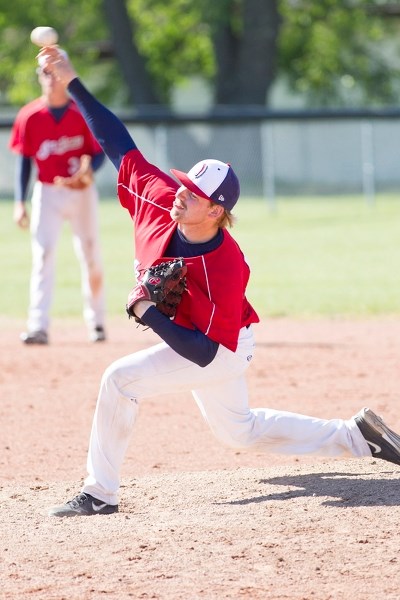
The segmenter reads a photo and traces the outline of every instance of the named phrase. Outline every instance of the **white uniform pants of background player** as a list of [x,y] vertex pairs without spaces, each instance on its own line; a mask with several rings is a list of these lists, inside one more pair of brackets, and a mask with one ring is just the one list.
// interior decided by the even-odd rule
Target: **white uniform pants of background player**
[[265,408],[249,409],[247,387],[244,375],[254,352],[252,327],[241,329],[238,348],[234,353],[221,346],[213,362],[203,369],[175,353],[170,347],[162,343],[117,360],[107,368],[102,378],[91,433],[87,465],[88,473],[82,490],[109,504],[117,504],[120,481],[120,470],[128,445],[140,402],[148,397],[165,394],[166,389],[172,392],[191,391],[204,417],[215,436],[223,443],[233,448],[245,449],[293,455],[308,454],[331,456],[372,456],[369,448],[353,419],[346,421],[340,419],[324,420]]
[[53,298],[55,271],[56,248],[62,229],[63,221],[69,221],[73,236],[73,246],[80,265],[83,302],[83,316],[89,330],[94,329],[95,325],[104,325],[105,300],[98,228],[98,192],[93,184],[82,190],[74,190],[64,187],[36,182],[33,190],[31,214],[32,264],[30,287],[30,303],[27,327],[29,331],[47,330],[49,325],[49,313]]

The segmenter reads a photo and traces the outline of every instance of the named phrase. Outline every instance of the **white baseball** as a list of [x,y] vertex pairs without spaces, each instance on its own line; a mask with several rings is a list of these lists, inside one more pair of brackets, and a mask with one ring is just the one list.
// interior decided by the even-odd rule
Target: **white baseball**
[[56,30],[52,27],[40,26],[33,29],[30,35],[31,42],[39,47],[50,46],[58,43],[58,34]]

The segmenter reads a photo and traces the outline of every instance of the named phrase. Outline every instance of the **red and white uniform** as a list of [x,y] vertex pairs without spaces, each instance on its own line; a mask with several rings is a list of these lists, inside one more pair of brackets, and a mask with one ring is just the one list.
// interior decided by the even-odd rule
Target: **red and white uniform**
[[[184,259],[188,269],[187,276],[187,292],[183,296],[175,318],[176,323],[190,329],[198,329],[214,341],[223,345],[232,351],[236,350],[240,329],[258,321],[258,316],[247,300],[245,293],[250,274],[250,270],[238,245],[225,228],[223,232],[224,240],[218,248],[206,254]],[[170,218],[170,211],[179,185],[169,176],[147,161],[136,148],[125,155],[119,172],[118,191],[120,202],[130,213],[135,223],[135,250],[137,275],[161,258],[165,257],[166,248],[178,224]]]
[[47,106],[44,97],[39,97],[21,108],[16,117],[9,142],[10,148],[15,152],[33,160],[36,167],[37,175],[31,200],[32,269],[30,285],[30,306],[27,326],[29,331],[47,330],[49,325],[49,314],[53,294],[55,271],[55,251],[64,220],[68,220],[72,230],[74,247],[81,269],[84,318],[89,330],[103,324],[105,310],[103,276],[98,229],[98,195],[94,183],[80,191],[53,184],[55,176],[68,177],[77,172],[82,154],[94,155],[101,152],[101,148],[91,133],[85,121],[72,100],[60,120],[56,120]]
[[18,112],[13,126],[9,145],[13,151],[24,156],[33,158],[37,168],[37,178],[39,182],[52,184],[56,176],[68,177],[72,175],[78,170],[80,157],[84,154],[93,155],[101,151],[101,147],[92,135],[74,102],[72,100],[61,120],[57,122],[49,110],[44,99],[40,97],[27,104]]
[[[217,249],[201,256],[186,258],[188,293],[179,307],[176,322],[189,328],[196,327],[220,344],[214,360],[203,368],[178,354],[164,342],[124,357],[111,364],[103,374],[93,421],[87,463],[88,475],[81,490],[109,504],[117,504],[121,469],[141,401],[168,393],[190,392],[214,435],[223,443],[234,448],[289,454],[309,453],[336,456],[343,455],[370,456],[370,451],[354,421],[333,420],[329,421],[266,408],[250,409],[245,374],[253,356],[254,340],[251,324],[259,319],[244,295],[250,270],[238,246],[228,232],[224,230],[224,240]],[[120,202],[130,213],[135,223],[135,249],[138,273],[163,257],[176,225],[169,215],[178,185],[173,179],[146,161],[138,150],[131,150],[124,158],[120,168],[118,188]]]

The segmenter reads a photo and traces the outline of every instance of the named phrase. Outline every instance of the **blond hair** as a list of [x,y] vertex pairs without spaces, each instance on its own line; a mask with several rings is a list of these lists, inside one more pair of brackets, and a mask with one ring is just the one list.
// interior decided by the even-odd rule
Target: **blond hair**
[[[229,210],[224,209],[221,215],[217,220],[216,222],[219,228],[225,228],[230,227],[231,229],[234,225],[236,221],[236,216],[232,214]],[[210,200],[210,205],[211,207],[216,206],[221,206],[221,205]]]
[[217,222],[219,228],[232,228],[234,225],[236,221],[236,216],[231,213],[230,211],[226,210],[225,209],[221,216]]

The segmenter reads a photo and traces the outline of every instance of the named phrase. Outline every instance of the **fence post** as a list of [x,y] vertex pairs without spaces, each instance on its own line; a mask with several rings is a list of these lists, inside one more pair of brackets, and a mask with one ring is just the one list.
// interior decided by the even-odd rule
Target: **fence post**
[[275,172],[274,140],[273,135],[273,124],[271,124],[267,121],[261,121],[261,161],[262,183],[263,194],[267,201],[269,207],[272,212],[276,210]]
[[155,151],[155,164],[162,170],[169,172],[168,161],[168,143],[167,126],[163,124],[157,124],[154,129]]
[[365,200],[368,205],[373,205],[375,202],[375,170],[374,159],[373,136],[373,124],[369,121],[363,121],[361,124],[361,145],[362,167],[362,173],[363,189]]

